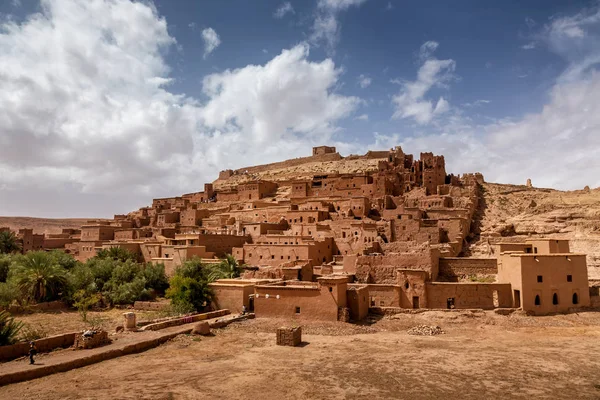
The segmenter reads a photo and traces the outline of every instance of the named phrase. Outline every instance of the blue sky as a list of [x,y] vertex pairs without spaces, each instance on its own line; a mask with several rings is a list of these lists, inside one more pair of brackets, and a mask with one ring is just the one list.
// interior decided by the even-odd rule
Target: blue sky
[[6,0],[0,4],[0,87],[0,215],[69,216],[102,216],[130,211],[160,197],[198,190],[221,170],[307,155],[312,145],[335,144],[344,155],[400,145],[408,152],[430,151],[445,155],[449,173],[482,171],[489,181],[523,183],[530,177],[535,185],[565,189],[600,186],[600,166],[595,154],[600,143],[599,120],[600,4],[596,1],[402,1],[398,0],[168,1],[90,0],[82,3],[65,0]]

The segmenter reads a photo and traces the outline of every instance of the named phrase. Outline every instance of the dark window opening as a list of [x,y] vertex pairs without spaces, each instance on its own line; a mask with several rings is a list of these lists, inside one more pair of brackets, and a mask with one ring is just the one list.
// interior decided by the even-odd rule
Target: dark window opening
[[573,304],[578,304],[578,295],[577,293],[573,293],[572,300]]
[[543,281],[543,276],[539,276],[541,275],[537,276],[537,281],[538,283],[542,283]]
[[557,293],[554,293],[553,296],[552,300],[553,304],[553,305],[557,305],[559,304],[558,297]]
[[328,288],[330,293],[331,291],[332,293],[332,289],[334,288],[330,287]]
[[406,281],[405,285],[405,289],[409,289],[410,286],[408,281],[407,283]]
[[567,282],[572,282],[572,275],[567,275]]
[[296,314],[300,314],[300,307],[295,307],[295,312]]
[[534,303],[536,306],[542,305],[541,304],[540,296],[538,295],[536,295]]
[[455,307],[455,298],[447,298],[447,308],[450,309],[454,309]]

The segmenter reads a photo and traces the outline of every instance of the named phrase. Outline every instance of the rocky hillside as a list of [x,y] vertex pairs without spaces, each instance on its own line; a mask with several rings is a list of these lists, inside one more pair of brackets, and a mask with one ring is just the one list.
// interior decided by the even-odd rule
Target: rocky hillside
[[482,257],[491,256],[489,245],[499,240],[512,241],[520,241],[530,237],[563,238],[571,240],[571,251],[587,254],[589,278],[600,279],[600,189],[571,191],[565,191],[501,184],[485,183],[482,187],[482,200],[475,224],[474,240],[469,249],[469,255]]
[[8,227],[12,230],[17,231],[22,228],[27,229],[33,229],[34,233],[41,234],[41,233],[50,234],[60,233],[63,228],[78,229],[89,220],[85,218],[65,219],[38,218],[28,217],[0,217],[0,227]]

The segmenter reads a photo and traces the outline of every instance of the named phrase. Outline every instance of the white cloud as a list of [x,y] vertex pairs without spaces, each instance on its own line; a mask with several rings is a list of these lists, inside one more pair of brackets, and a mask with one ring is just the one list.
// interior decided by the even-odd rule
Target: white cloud
[[169,196],[202,189],[202,183],[214,180],[220,169],[240,167],[310,154],[311,146],[328,142],[348,150],[348,144],[336,142],[337,120],[351,116],[360,103],[359,98],[340,95],[335,92],[341,72],[330,59],[309,62],[307,44],[285,50],[264,65],[253,65],[206,76],[202,84],[206,102],[168,92],[169,70],[162,55],[176,42],[168,33],[166,22],[150,4],[122,0],[74,2],[70,0],[44,0],[39,14],[29,16],[23,23],[4,22],[0,26],[0,178],[2,213],[47,216],[105,216],[128,211],[148,203],[152,197]]
[[491,100],[479,99],[471,103],[466,103],[462,104],[462,106],[467,108],[476,107],[482,106],[482,105],[491,103]]
[[372,83],[372,79],[369,77],[362,74],[358,77],[358,83],[361,88],[367,88]]
[[[524,184],[527,178],[531,178],[536,186],[569,189],[580,189],[587,185],[594,187],[600,186],[600,160],[597,156],[597,150],[600,146],[600,76],[598,69],[600,63],[597,32],[600,28],[600,15],[598,8],[585,10],[572,16],[555,18],[537,34],[538,43],[543,44],[564,58],[568,64],[564,72],[559,76],[549,92],[549,99],[540,112],[529,114],[519,118],[498,120],[490,124],[478,125],[459,109],[445,115],[444,124],[431,124],[408,135],[392,134],[376,134],[372,147],[385,148],[400,143],[407,152],[432,151],[446,156],[447,170],[453,172],[482,171],[488,181],[505,183]],[[489,103],[479,100],[465,107]],[[428,115],[432,107],[425,107],[424,115]],[[584,36],[574,33],[579,29],[584,32]]]
[[310,41],[315,44],[324,42],[328,52],[333,54],[335,46],[339,39],[340,35],[340,28],[338,20],[338,14],[354,6],[358,7],[368,0],[318,0],[317,7],[310,37]]
[[290,2],[284,2],[277,8],[273,15],[276,18],[280,19],[284,17],[285,15],[289,13],[294,14],[295,12],[294,8],[293,7]]
[[363,114],[354,118],[355,120],[368,121],[369,119],[369,118],[368,114]]
[[188,24],[188,27],[193,30],[195,30],[195,29],[197,26],[198,25],[194,22],[192,22]]
[[438,46],[437,42],[428,41],[421,46],[419,57],[423,62],[418,72],[416,81],[402,82],[402,87],[398,95],[393,96],[392,101],[395,107],[393,118],[412,118],[419,124],[426,124],[432,121],[434,117],[448,111],[450,107],[447,101],[442,96],[438,99],[435,105],[431,100],[427,100],[425,97],[430,90],[435,87],[446,87],[447,83],[454,77],[453,73],[456,65],[452,59],[440,60],[432,57],[431,54]]
[[392,5],[391,1],[388,1],[387,5],[386,6],[386,10],[391,10],[393,9],[393,5]]
[[204,52],[203,57],[205,58],[217,48],[221,43],[220,37],[219,36],[214,29],[209,27],[202,31],[202,36],[204,43]]
[[523,49],[526,50],[530,50],[536,48],[536,43],[534,42],[530,42],[520,47]]

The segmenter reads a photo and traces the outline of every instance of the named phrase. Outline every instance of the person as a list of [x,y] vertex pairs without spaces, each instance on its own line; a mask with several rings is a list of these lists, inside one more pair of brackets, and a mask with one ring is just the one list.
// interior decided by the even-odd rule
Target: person
[[242,315],[245,315],[247,312],[246,306],[244,305],[243,304],[242,311]]
[[33,365],[34,363],[35,362],[34,357],[37,353],[37,349],[34,342],[32,341],[30,342],[29,355],[30,361],[30,365]]

